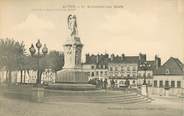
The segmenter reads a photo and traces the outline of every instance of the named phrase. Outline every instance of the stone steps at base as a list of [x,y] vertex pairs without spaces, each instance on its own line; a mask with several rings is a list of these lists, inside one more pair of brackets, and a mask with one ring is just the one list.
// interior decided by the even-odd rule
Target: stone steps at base
[[130,95],[124,95],[123,97],[119,96],[118,97],[112,96],[107,98],[107,96],[103,98],[103,96],[99,97],[100,96],[95,97],[95,96],[90,97],[92,96],[68,96],[46,97],[45,100],[47,102],[53,103],[56,102],[71,102],[86,103],[113,103],[124,104],[139,103],[149,103],[150,101],[150,99],[145,97],[146,96],[138,95],[134,95],[128,96]]
[[50,90],[45,90],[45,96],[93,96],[98,97],[96,96],[102,97],[100,96],[104,97],[108,97],[119,96],[126,96],[133,95],[137,95],[137,93],[133,92],[127,92],[111,91],[99,91],[101,90],[97,91],[66,91]]
[[[124,101],[126,100],[116,101],[62,101],[65,102],[71,102],[74,103],[72,102],[79,103],[96,103],[109,104],[130,104],[143,103],[149,103],[151,102],[143,99],[138,99],[136,100],[130,100]],[[47,103],[60,103],[61,101],[60,102],[56,101],[58,102],[54,101],[56,102],[50,101],[46,102]]]
[[55,97],[55,98],[59,97],[57,98],[62,97],[73,97],[75,98],[80,97],[86,97],[91,98],[95,97],[96,98],[100,98],[98,99],[103,98],[103,99],[106,98],[117,98],[122,97],[120,98],[125,97],[139,96],[136,94],[130,94],[126,95],[74,95],[76,96],[72,95],[59,95],[55,96],[51,95],[45,97]]
[[61,99],[68,100],[66,99],[71,100],[112,100],[125,99],[123,100],[130,99],[134,99],[139,98],[140,99],[145,97],[142,96],[124,96],[120,97],[122,96],[116,97],[106,97],[100,96],[102,97],[97,96],[99,97],[91,96],[71,96],[73,97],[69,96],[61,96],[59,97],[46,97],[46,98],[54,100],[63,100]]
[[[56,102],[71,102],[84,103],[120,103],[118,104],[127,103],[125,104],[132,103],[146,103],[150,102],[143,99],[135,99],[133,100],[121,100],[113,101],[115,100],[111,101],[102,101],[90,100],[84,101],[86,100],[79,101],[69,100],[71,101],[66,100],[62,101],[53,101]],[[47,101],[50,102],[54,102],[52,101]]]

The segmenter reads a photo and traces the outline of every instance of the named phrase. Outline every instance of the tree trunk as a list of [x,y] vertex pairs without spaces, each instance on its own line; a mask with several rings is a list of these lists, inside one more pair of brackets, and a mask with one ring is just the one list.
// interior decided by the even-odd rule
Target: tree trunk
[[24,70],[24,85],[26,82],[26,70]]
[[22,69],[20,70],[21,76],[20,74],[21,78],[20,84],[21,83],[22,85],[23,74],[23,70]]
[[6,71],[6,84],[8,84],[8,73],[9,73],[7,69]]
[[52,78],[52,80],[55,84],[55,80],[57,79],[57,75],[58,76],[56,71],[55,70],[55,75],[53,76],[56,76]]
[[43,71],[40,71],[40,76],[39,74],[40,78],[40,85],[42,81],[42,75]]
[[8,83],[10,86],[11,82],[11,72],[13,71],[9,70],[8,73]]

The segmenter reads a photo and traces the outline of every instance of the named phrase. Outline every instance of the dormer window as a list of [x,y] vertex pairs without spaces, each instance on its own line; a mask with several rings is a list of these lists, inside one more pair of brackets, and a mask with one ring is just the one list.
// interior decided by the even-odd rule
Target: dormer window
[[169,69],[166,69],[165,72],[165,74],[170,74],[170,73]]

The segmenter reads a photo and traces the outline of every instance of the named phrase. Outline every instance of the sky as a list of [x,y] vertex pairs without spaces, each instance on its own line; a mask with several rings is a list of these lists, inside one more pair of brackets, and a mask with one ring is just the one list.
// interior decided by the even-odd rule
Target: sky
[[68,35],[67,22],[67,18],[69,14],[75,14],[77,17],[77,21],[80,39],[84,45],[83,50],[83,60],[86,53],[94,54],[103,53],[112,53],[121,55],[123,53],[126,55],[137,55],[140,53],[146,53],[149,60],[153,60],[155,54],[161,56],[163,63],[171,56],[179,59],[184,62],[184,0],[111,0],[61,0],[0,0],[0,38],[13,38],[19,41],[24,41],[27,49],[30,47],[31,43],[36,43],[39,38],[43,44],[44,42],[50,50],[54,50],[63,51],[63,44]]

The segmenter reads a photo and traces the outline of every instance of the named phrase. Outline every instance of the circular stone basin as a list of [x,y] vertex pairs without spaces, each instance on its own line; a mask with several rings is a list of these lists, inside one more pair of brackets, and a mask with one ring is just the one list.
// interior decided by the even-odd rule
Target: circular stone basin
[[49,84],[47,88],[48,89],[63,90],[79,91],[96,90],[96,86],[95,85],[87,84],[75,84],[71,83],[73,84],[63,83],[56,83],[54,84]]

